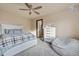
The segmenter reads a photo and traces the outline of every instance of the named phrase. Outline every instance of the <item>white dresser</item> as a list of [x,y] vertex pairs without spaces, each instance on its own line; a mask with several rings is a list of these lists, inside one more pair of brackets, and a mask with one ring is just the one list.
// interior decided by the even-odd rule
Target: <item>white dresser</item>
[[56,36],[56,26],[48,25],[46,26],[44,26],[44,41],[51,42]]

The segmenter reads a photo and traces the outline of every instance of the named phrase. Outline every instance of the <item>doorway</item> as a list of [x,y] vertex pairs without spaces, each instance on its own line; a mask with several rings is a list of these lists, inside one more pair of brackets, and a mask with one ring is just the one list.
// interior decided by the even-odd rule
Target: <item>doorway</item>
[[45,40],[42,38],[44,37],[43,30],[43,19],[38,19],[40,20],[36,20],[36,34],[37,38],[41,38],[41,40]]

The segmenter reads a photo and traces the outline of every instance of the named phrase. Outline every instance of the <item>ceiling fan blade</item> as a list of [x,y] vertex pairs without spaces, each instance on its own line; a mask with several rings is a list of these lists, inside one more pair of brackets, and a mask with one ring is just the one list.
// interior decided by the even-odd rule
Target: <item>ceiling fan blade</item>
[[37,10],[43,7],[41,6],[39,6],[32,9]]
[[30,10],[28,9],[18,9],[21,10]]
[[24,4],[29,8],[32,7],[27,3]]
[[35,13],[39,15],[40,13],[36,11],[34,11]]

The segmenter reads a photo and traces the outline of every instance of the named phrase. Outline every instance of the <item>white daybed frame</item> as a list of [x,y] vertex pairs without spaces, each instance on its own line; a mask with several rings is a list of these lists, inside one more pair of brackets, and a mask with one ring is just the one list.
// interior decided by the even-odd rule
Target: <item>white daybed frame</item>
[[[20,52],[24,50],[34,46],[37,45],[37,39],[33,39],[35,40],[31,40],[18,45],[11,48],[4,53],[2,54],[5,56],[11,56],[15,55]],[[22,26],[14,25],[10,25],[0,24],[0,36],[2,34],[6,34],[4,33],[4,29],[23,29],[23,27]]]

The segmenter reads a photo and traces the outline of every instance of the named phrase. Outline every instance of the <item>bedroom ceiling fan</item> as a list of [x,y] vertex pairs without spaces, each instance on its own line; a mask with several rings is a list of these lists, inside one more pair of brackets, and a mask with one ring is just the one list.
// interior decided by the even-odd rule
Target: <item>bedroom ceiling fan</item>
[[28,9],[24,9],[20,8],[19,10],[29,11],[29,15],[33,14],[31,13],[33,12],[37,14],[37,15],[41,14],[35,10],[37,10],[42,8],[42,6],[38,6],[34,8],[33,9],[33,5],[26,3],[25,4],[27,8],[28,6]]

